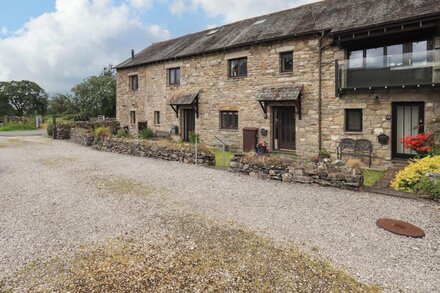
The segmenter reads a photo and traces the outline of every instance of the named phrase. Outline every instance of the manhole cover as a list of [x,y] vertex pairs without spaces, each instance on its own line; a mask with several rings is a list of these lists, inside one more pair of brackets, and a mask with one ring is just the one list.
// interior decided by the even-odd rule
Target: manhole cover
[[376,223],[379,227],[395,234],[414,238],[422,238],[425,236],[425,232],[421,229],[409,223],[404,222],[402,221],[390,219],[379,219]]

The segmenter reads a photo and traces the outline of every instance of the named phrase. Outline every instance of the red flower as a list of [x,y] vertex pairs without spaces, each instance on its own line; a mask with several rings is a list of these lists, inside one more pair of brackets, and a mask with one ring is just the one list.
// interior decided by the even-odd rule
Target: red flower
[[432,149],[435,144],[433,134],[431,133],[420,133],[414,137],[410,136],[405,137],[400,140],[400,142],[404,144],[404,147],[415,151],[419,153],[421,153],[428,154]]

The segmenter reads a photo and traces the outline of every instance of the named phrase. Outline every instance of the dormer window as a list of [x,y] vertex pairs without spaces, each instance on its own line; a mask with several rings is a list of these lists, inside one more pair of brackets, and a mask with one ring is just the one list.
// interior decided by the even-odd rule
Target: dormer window
[[130,75],[129,78],[130,89],[134,91],[137,90],[138,90],[139,86],[138,79],[138,75]]

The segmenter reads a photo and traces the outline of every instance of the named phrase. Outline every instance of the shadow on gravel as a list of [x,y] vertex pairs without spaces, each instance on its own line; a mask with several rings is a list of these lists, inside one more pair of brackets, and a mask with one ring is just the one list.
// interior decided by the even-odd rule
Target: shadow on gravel
[[60,254],[49,259],[33,262],[10,278],[3,281],[0,290],[35,291],[106,292],[130,292],[134,291],[165,292],[175,291],[198,292],[316,292],[378,292],[379,288],[362,284],[346,274],[327,263],[300,252],[293,247],[278,246],[271,241],[230,224],[220,224],[195,216],[158,216],[158,225],[163,233],[152,242],[144,240],[145,233],[114,239],[95,245],[84,245],[72,254]]

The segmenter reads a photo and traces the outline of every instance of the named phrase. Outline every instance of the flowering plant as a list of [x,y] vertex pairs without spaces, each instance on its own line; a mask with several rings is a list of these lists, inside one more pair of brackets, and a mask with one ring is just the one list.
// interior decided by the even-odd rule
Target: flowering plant
[[433,149],[438,147],[435,142],[434,136],[432,133],[428,132],[426,133],[421,133],[415,136],[409,136],[405,137],[400,140],[401,143],[404,143],[404,147],[412,150],[416,152],[420,156],[425,156],[429,154]]

